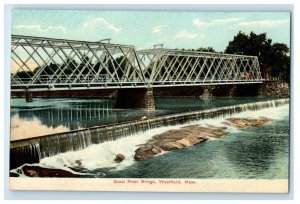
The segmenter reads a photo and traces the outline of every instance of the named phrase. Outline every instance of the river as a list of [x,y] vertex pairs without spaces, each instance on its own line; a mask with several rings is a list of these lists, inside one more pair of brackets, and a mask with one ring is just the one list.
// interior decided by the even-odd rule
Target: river
[[139,119],[145,116],[149,118],[169,114],[186,112],[211,108],[265,100],[267,99],[263,97],[227,98],[204,99],[193,97],[160,97],[155,98],[156,108],[155,112],[150,112],[138,109],[114,109],[115,99],[105,98],[90,98],[86,99],[78,98],[34,98],[33,103],[26,103],[24,98],[13,98],[11,101],[11,139],[14,140],[48,134],[101,125],[117,123]]
[[[229,129],[229,133],[221,139],[211,140],[186,148],[170,152],[142,161],[134,161],[132,157],[138,145],[144,143],[153,136],[171,129],[177,129],[184,125],[171,126],[159,128],[116,140],[93,145],[85,149],[73,152],[69,152],[42,159],[39,165],[47,167],[66,169],[78,172],[84,177],[129,178],[227,178],[284,179],[288,178],[289,150],[289,105],[253,111],[248,111],[236,114],[237,117],[251,117],[266,116],[274,120],[265,125],[241,130],[234,128]],[[156,98],[156,112],[150,112],[139,110],[129,110],[113,109],[114,99],[37,99],[32,103],[25,103],[23,99],[12,99],[12,133],[12,137],[18,138],[28,127],[29,123],[35,125],[35,131],[31,127],[31,133],[38,134],[71,129],[138,119],[144,116],[151,117],[173,113],[184,112],[209,108],[265,100],[265,98],[258,97],[256,98],[228,98],[205,100],[197,98]],[[221,124],[224,118],[196,121],[197,124],[216,125]],[[113,162],[114,154],[123,153],[126,159],[120,165]],[[83,165],[75,168],[74,159],[81,161]]]

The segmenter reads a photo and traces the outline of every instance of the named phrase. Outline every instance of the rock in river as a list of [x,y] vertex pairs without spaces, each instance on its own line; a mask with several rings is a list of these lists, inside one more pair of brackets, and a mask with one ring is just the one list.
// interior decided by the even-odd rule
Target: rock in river
[[229,118],[224,121],[222,126],[218,127],[209,125],[208,126],[192,125],[181,128],[178,130],[171,130],[155,136],[149,140],[146,144],[141,145],[135,152],[134,159],[137,160],[141,160],[149,158],[160,154],[164,151],[170,151],[187,147],[197,144],[209,139],[214,138],[220,138],[226,134],[227,126],[234,126],[238,128],[254,127],[262,125],[266,123],[272,119],[261,117],[257,119],[249,118]]
[[78,175],[74,174],[71,172],[65,170],[59,169],[53,169],[36,166],[32,166],[26,165],[22,167],[22,170],[25,175],[31,177],[78,177]]
[[255,127],[263,125],[268,122],[272,120],[271,119],[266,117],[259,117],[258,119],[248,118],[233,118],[225,119],[230,122],[230,125],[232,125],[238,128]]
[[75,160],[75,162],[79,168],[80,167],[82,166],[82,160],[81,159],[79,160]]
[[165,151],[170,151],[187,147],[195,145],[208,139],[211,137],[215,137],[218,138],[226,134],[225,127],[204,127],[196,125],[184,127],[178,130],[171,130],[161,134],[155,136],[151,139],[145,144],[138,148],[135,152],[134,160],[141,160],[149,158],[159,154]]
[[153,156],[158,154],[162,152],[162,149],[159,147],[152,145],[146,144],[146,145],[139,148],[135,151],[135,154],[134,159],[137,160],[141,160],[146,159]]
[[118,163],[122,162],[125,158],[125,156],[121,154],[117,154],[114,160],[114,161]]

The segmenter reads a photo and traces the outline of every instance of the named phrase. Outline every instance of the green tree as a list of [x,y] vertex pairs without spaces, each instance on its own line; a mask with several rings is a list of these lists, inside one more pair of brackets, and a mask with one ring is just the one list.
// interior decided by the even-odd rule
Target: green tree
[[34,75],[32,71],[20,71],[15,74],[15,75],[19,77],[21,79],[30,80],[33,76]]
[[272,50],[274,54],[273,61],[272,60],[273,67],[272,71],[273,71],[272,75],[278,76],[286,81],[289,81],[290,73],[290,62],[289,49],[287,46],[287,45],[280,43],[274,43],[272,47]]
[[267,38],[266,33],[256,34],[252,31],[249,35],[240,31],[239,31],[237,35],[229,43],[225,50],[225,53],[232,54],[241,54],[246,55],[257,56],[261,64],[267,64],[270,68],[270,73],[272,77],[278,77],[285,81],[289,82],[290,70],[290,62],[289,49],[286,44],[278,43],[272,43],[272,39]]
[[203,52],[216,52],[213,47],[209,47],[205,48],[206,47],[199,47],[201,48],[197,48],[196,51]]

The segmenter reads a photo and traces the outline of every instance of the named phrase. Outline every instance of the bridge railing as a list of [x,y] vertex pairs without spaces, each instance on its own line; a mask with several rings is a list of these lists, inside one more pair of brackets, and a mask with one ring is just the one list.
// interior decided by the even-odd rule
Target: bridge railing
[[123,83],[133,82],[137,83],[139,82],[141,83],[142,81],[138,79],[128,81],[127,82],[125,77],[119,78],[115,77],[113,78],[108,75],[94,76],[84,76],[84,75],[77,77],[76,76],[68,77],[63,76],[57,79],[50,76],[44,75],[45,76],[40,76],[38,80],[33,83],[32,84],[32,79],[19,77],[14,79],[11,84],[13,86],[22,84],[23,85],[29,85],[34,86],[34,85],[38,86],[43,85],[50,85],[55,84],[59,85],[66,84],[72,85],[77,84],[116,84],[121,83],[115,81],[119,80]]

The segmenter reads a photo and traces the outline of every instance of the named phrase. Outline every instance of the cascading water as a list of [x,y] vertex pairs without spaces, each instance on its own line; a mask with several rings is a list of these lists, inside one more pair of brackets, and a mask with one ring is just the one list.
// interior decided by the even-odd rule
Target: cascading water
[[10,159],[10,168],[14,168],[20,166],[21,164],[28,163],[35,163],[40,161],[43,157],[43,156],[40,150],[40,144],[36,141],[32,140],[32,141],[25,143],[24,143],[19,146],[17,146],[11,145],[10,153],[10,157],[14,159]]
[[[35,163],[46,157],[52,157],[58,154],[82,150],[94,144],[98,144],[119,139],[124,137],[136,135],[140,133],[150,132],[154,129],[172,126],[185,124],[200,120],[216,118],[223,118],[229,115],[247,111],[254,111],[266,108],[275,107],[289,103],[289,99],[282,99],[278,100],[274,100],[237,105],[215,108],[204,110],[164,116],[151,119],[135,121],[130,122],[105,126],[101,126],[63,133],[40,137],[33,140],[29,140],[30,142],[21,144],[17,141],[11,146],[11,164],[10,168],[14,168],[25,163]],[[19,146],[16,148],[13,146]]]
[[[213,118],[207,117],[206,119],[187,122],[183,124],[165,126],[169,120],[171,125],[173,117],[160,119],[160,122],[159,127],[148,130],[144,132],[140,131],[128,137],[123,137],[113,141],[106,141],[102,143],[92,145],[88,148],[76,151],[68,152],[45,158],[41,160],[39,165],[52,168],[59,169],[65,168],[66,166],[81,173],[84,172],[96,177],[111,177],[108,175],[121,175],[125,177],[129,175],[117,172],[125,172],[138,177],[146,175],[154,175],[148,172],[154,171],[159,172],[155,177],[160,176],[162,172],[158,169],[163,169],[163,166],[172,164],[172,170],[176,171],[177,166],[183,166],[180,154],[193,153],[193,149],[197,148],[202,149],[208,144],[217,143],[226,143],[225,148],[230,144],[225,142],[232,139],[225,137],[226,138],[211,140],[216,142],[206,142],[201,145],[196,145],[186,150],[173,151],[165,157],[163,155],[161,160],[158,158],[151,159],[144,161],[135,162],[134,159],[135,150],[154,136],[166,132],[166,131],[179,129],[185,126],[196,125],[206,126],[209,127],[214,126],[218,127],[222,126],[225,119],[220,112],[221,109],[213,109],[221,115],[217,118]],[[243,112],[237,112],[232,114],[233,117],[244,118],[270,117],[275,121],[288,114],[287,110],[288,106],[273,107],[274,104],[269,103],[268,108],[262,109],[260,108],[265,106],[261,103],[255,107],[255,111],[249,109]],[[228,126],[226,131],[232,134],[239,134],[241,139],[235,144],[239,144],[243,146],[244,135],[249,130],[240,130],[233,126]],[[210,161],[210,154],[213,152],[218,152],[218,148],[214,149],[206,148],[202,156],[208,157],[206,161]],[[121,163],[117,163],[113,160],[117,154],[121,154],[125,156],[125,160]],[[260,141],[252,141],[251,137],[247,138],[247,140],[255,144],[255,146],[250,146],[250,151],[254,151],[253,147],[260,148]],[[184,163],[190,159],[192,164],[184,164],[187,165],[193,165],[195,158],[185,156]],[[272,140],[268,140],[263,147],[272,147]],[[81,166],[79,167],[75,160],[80,160]],[[139,128],[139,123],[134,123],[134,127]],[[166,160],[163,158],[168,158],[171,157],[175,160]],[[265,141],[266,135],[260,138]],[[179,168],[177,173],[183,173]],[[153,126],[157,121],[152,120]],[[198,159],[198,152],[194,153]],[[208,169],[204,169],[204,172],[209,172]],[[252,129],[252,131],[257,130],[257,127]],[[224,153],[222,149],[220,157]],[[269,125],[265,125],[265,127],[272,127]],[[251,154],[248,152],[244,152],[244,154]],[[181,119],[178,115],[176,119]],[[159,163],[152,164],[152,162],[158,162]],[[234,162],[236,159],[234,156],[233,158]],[[249,108],[252,106],[244,106]],[[162,161],[164,165],[160,165]],[[246,167],[243,171],[247,171]],[[134,172],[140,172],[141,174]]]

